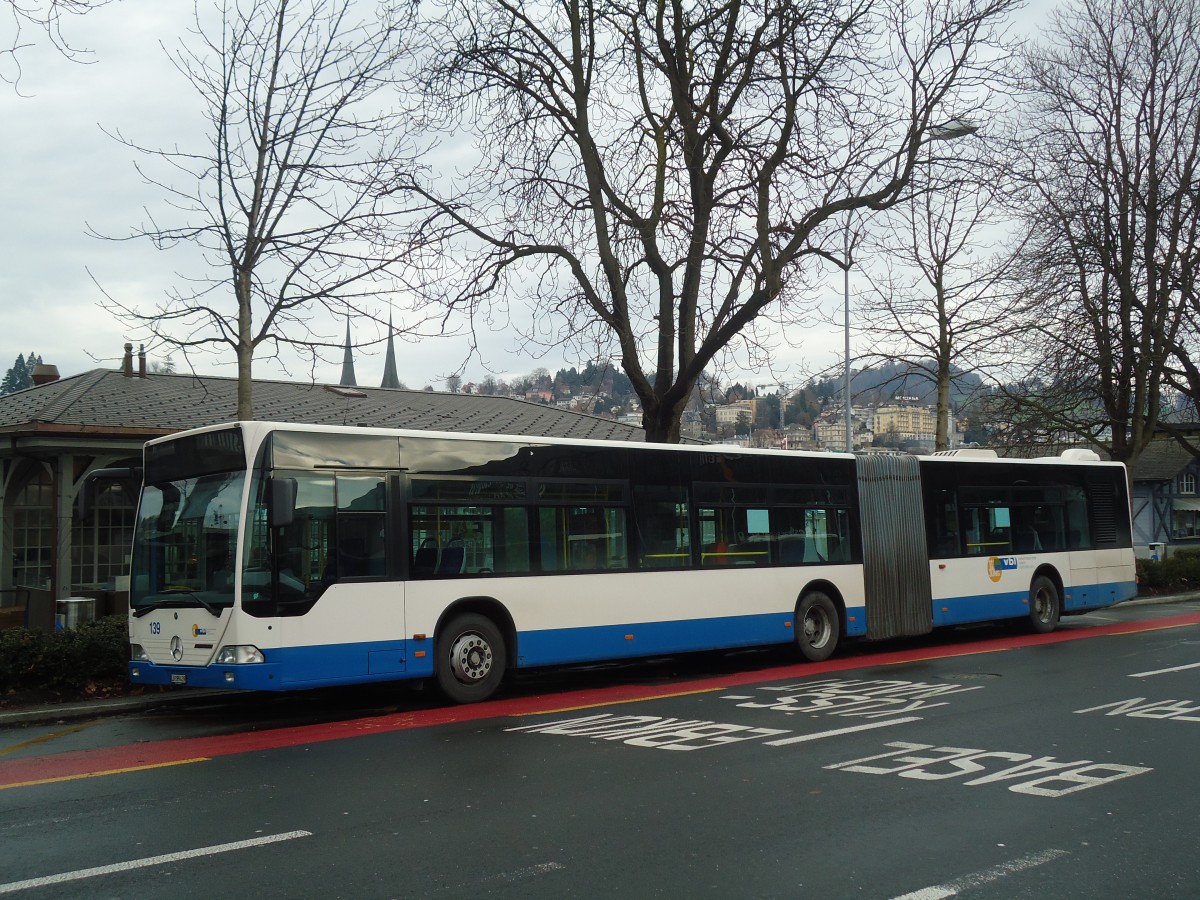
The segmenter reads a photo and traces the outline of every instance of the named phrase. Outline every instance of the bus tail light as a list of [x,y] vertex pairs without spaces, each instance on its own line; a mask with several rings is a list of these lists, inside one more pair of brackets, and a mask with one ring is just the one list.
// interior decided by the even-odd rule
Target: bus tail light
[[265,659],[261,651],[253,645],[229,645],[221,648],[216,657],[216,664],[220,665],[237,664],[249,664],[264,663]]

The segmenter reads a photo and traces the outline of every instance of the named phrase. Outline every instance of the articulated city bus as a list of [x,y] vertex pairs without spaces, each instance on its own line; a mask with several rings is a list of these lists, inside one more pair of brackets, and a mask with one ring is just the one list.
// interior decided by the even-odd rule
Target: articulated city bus
[[433,678],[453,702],[485,700],[510,669],[793,642],[808,660],[826,660],[842,641],[924,634],[939,626],[999,619],[1022,619],[1036,632],[1052,631],[1061,617],[1127,600],[1136,593],[1126,469],[1083,450],[1040,460],[830,454],[243,422],[182,433],[147,444],[130,579],[131,678],[135,683],[282,690],[373,681]]

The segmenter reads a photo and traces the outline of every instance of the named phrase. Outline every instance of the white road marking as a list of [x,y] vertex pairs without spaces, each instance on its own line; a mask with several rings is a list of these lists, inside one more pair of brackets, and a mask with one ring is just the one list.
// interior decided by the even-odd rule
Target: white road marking
[[884,721],[880,721],[862,725],[832,730],[765,742],[765,746],[782,746],[817,740],[828,737],[836,736],[912,722],[922,721],[922,717],[910,716]]
[[998,880],[1009,875],[1045,864],[1068,855],[1068,851],[1053,849],[1030,854],[1016,860],[961,877],[945,884],[928,887],[894,898],[894,900],[943,900],[958,895],[961,891],[981,886]]
[[311,832],[301,830],[179,852],[80,870],[0,885],[0,894],[7,894],[44,886],[69,882],[190,859],[198,858],[232,851],[252,848],[309,836]]
[[1181,671],[1196,668],[1200,668],[1200,662],[1191,664],[1133,674],[1127,677],[1145,677]]
[[565,866],[556,862],[546,862],[503,873],[499,873],[482,879],[483,883],[494,882],[514,883],[554,872],[565,870]]

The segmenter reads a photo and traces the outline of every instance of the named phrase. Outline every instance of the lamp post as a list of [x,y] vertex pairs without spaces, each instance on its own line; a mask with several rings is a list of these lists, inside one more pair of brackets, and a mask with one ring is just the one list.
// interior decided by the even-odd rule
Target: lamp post
[[851,235],[849,222],[845,230],[844,303],[844,406],[846,437],[846,453],[853,453],[851,392],[850,305],[850,267]]
[[[848,221],[844,233],[844,341],[844,400],[846,439],[846,453],[853,453],[853,426],[851,396],[850,306],[851,230]],[[929,127],[926,137],[920,145],[936,141],[952,140],[971,135],[978,131],[979,126],[965,119],[953,119],[943,123]]]

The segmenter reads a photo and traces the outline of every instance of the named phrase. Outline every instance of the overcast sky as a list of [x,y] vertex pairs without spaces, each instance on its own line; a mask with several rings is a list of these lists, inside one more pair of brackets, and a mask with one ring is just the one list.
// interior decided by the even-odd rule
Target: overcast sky
[[[119,130],[132,140],[154,146],[203,141],[199,104],[190,88],[171,66],[160,44],[174,45],[190,22],[192,4],[181,0],[121,0],[82,18],[65,22],[64,29],[73,44],[93,52],[90,66],[67,61],[42,41],[22,52],[19,91],[0,82],[0,249],[0,375],[20,353],[37,352],[64,375],[119,365],[123,344],[133,336],[99,307],[103,290],[130,304],[150,309],[174,282],[186,257],[156,250],[147,242],[98,240],[86,234],[86,227],[118,237],[145,220],[144,208],[162,212],[161,191],[143,185],[133,166],[133,152],[104,135],[101,129]],[[411,388],[439,382],[462,358],[465,344],[449,339],[397,345],[400,378]],[[842,354],[842,333],[829,326],[804,334],[804,347],[784,354],[794,382],[804,367],[822,367]],[[521,355],[516,336],[500,334],[484,346],[493,372],[522,374],[542,365],[554,371],[564,360]],[[377,385],[382,377],[383,352],[357,351],[356,370],[359,385]],[[236,375],[232,356],[196,358],[196,370],[206,374]],[[1019,22],[1022,30],[1036,26],[1053,0],[1032,0]],[[256,362],[255,377],[288,377],[277,364]],[[338,381],[341,360],[317,369],[316,381]],[[0,15],[0,36],[8,46],[10,23]],[[472,363],[464,380],[475,380],[487,373]],[[308,378],[308,369],[292,367],[290,378]],[[746,373],[750,381],[767,383],[767,373]]]

